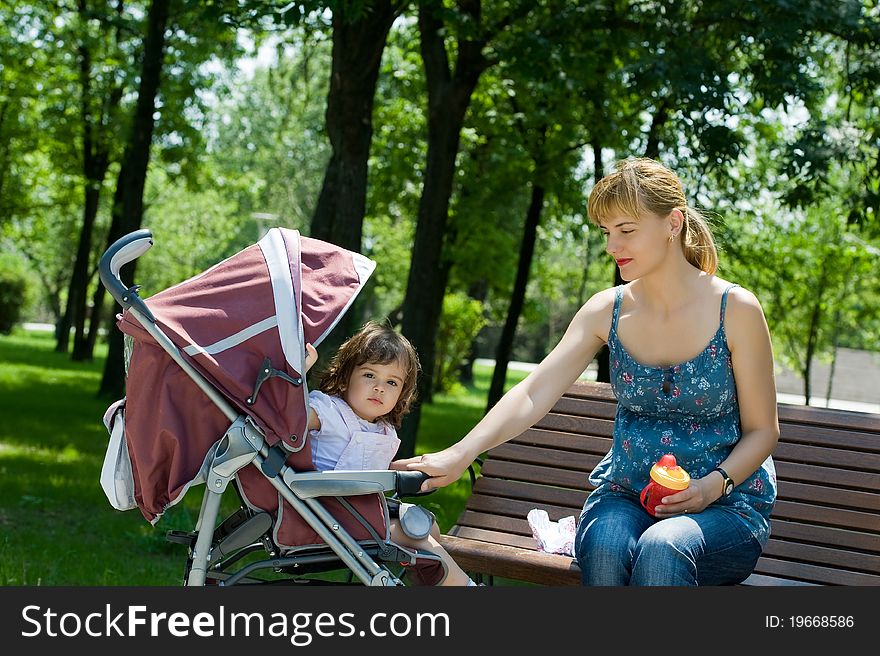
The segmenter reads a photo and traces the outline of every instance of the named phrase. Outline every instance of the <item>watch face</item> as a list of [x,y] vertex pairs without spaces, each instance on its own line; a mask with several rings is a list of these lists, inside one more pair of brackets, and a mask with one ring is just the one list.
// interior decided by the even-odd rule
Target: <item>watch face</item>
[[729,495],[733,490],[734,485],[733,487],[732,483],[728,483],[725,485],[725,489],[724,491],[725,495]]

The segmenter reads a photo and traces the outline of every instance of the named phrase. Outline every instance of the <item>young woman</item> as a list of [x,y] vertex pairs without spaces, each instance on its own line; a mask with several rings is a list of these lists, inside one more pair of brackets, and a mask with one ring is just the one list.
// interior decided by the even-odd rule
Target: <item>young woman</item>
[[[612,386],[618,400],[612,448],[589,476],[594,487],[579,519],[575,549],[585,585],[715,585],[739,583],[750,574],[769,536],[769,516],[776,499],[776,476],[771,456],[779,436],[771,339],[761,306],[753,293],[716,276],[717,252],[707,222],[687,202],[677,174],[651,159],[624,160],[594,187],[589,199],[589,216],[607,237],[606,251],[615,259],[625,284],[596,293],[577,313],[559,343],[527,378],[511,389],[464,438],[442,451],[400,461],[393,466],[422,470],[433,477],[424,483],[425,490],[455,482],[478,455],[518,435],[543,416],[584,370],[604,343],[610,348]],[[691,477],[689,488],[663,498],[653,517],[643,509],[637,496],[649,480],[650,467],[668,452]]]

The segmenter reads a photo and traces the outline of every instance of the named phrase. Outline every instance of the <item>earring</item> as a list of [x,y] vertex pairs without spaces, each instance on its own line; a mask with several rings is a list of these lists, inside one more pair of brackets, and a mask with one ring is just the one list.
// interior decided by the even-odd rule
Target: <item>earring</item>
[[673,240],[675,239],[675,235],[671,233],[668,240],[669,244],[672,244]]

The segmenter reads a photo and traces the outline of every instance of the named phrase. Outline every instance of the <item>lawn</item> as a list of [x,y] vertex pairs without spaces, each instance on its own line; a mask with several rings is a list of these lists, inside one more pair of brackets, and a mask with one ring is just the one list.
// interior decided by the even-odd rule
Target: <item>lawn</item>
[[[167,529],[192,530],[199,511],[202,488],[194,488],[181,503],[169,510],[154,527],[144,520],[137,510],[118,512],[109,505],[98,480],[108,437],[101,419],[109,401],[96,396],[107,347],[98,345],[95,362],[75,364],[68,356],[54,352],[52,334],[17,330],[8,336],[0,336],[0,411],[6,419],[0,430],[0,585],[180,585],[186,558],[185,547],[165,541]],[[440,450],[460,437],[482,417],[491,369],[476,367],[474,384],[450,394],[436,396],[434,402],[423,407],[417,452]],[[463,507],[469,491],[467,475],[462,480],[417,501],[435,513],[442,531],[450,527]],[[523,378],[524,372],[509,372],[508,386]],[[228,511],[234,507],[234,494],[226,494]]]

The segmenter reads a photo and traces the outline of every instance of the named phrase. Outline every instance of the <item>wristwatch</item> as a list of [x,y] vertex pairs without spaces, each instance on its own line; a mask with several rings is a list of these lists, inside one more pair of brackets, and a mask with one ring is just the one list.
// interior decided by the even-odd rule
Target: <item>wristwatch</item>
[[720,467],[716,467],[713,471],[717,471],[721,474],[723,479],[722,496],[727,496],[731,494],[735,486],[734,481],[730,477],[725,470]]

